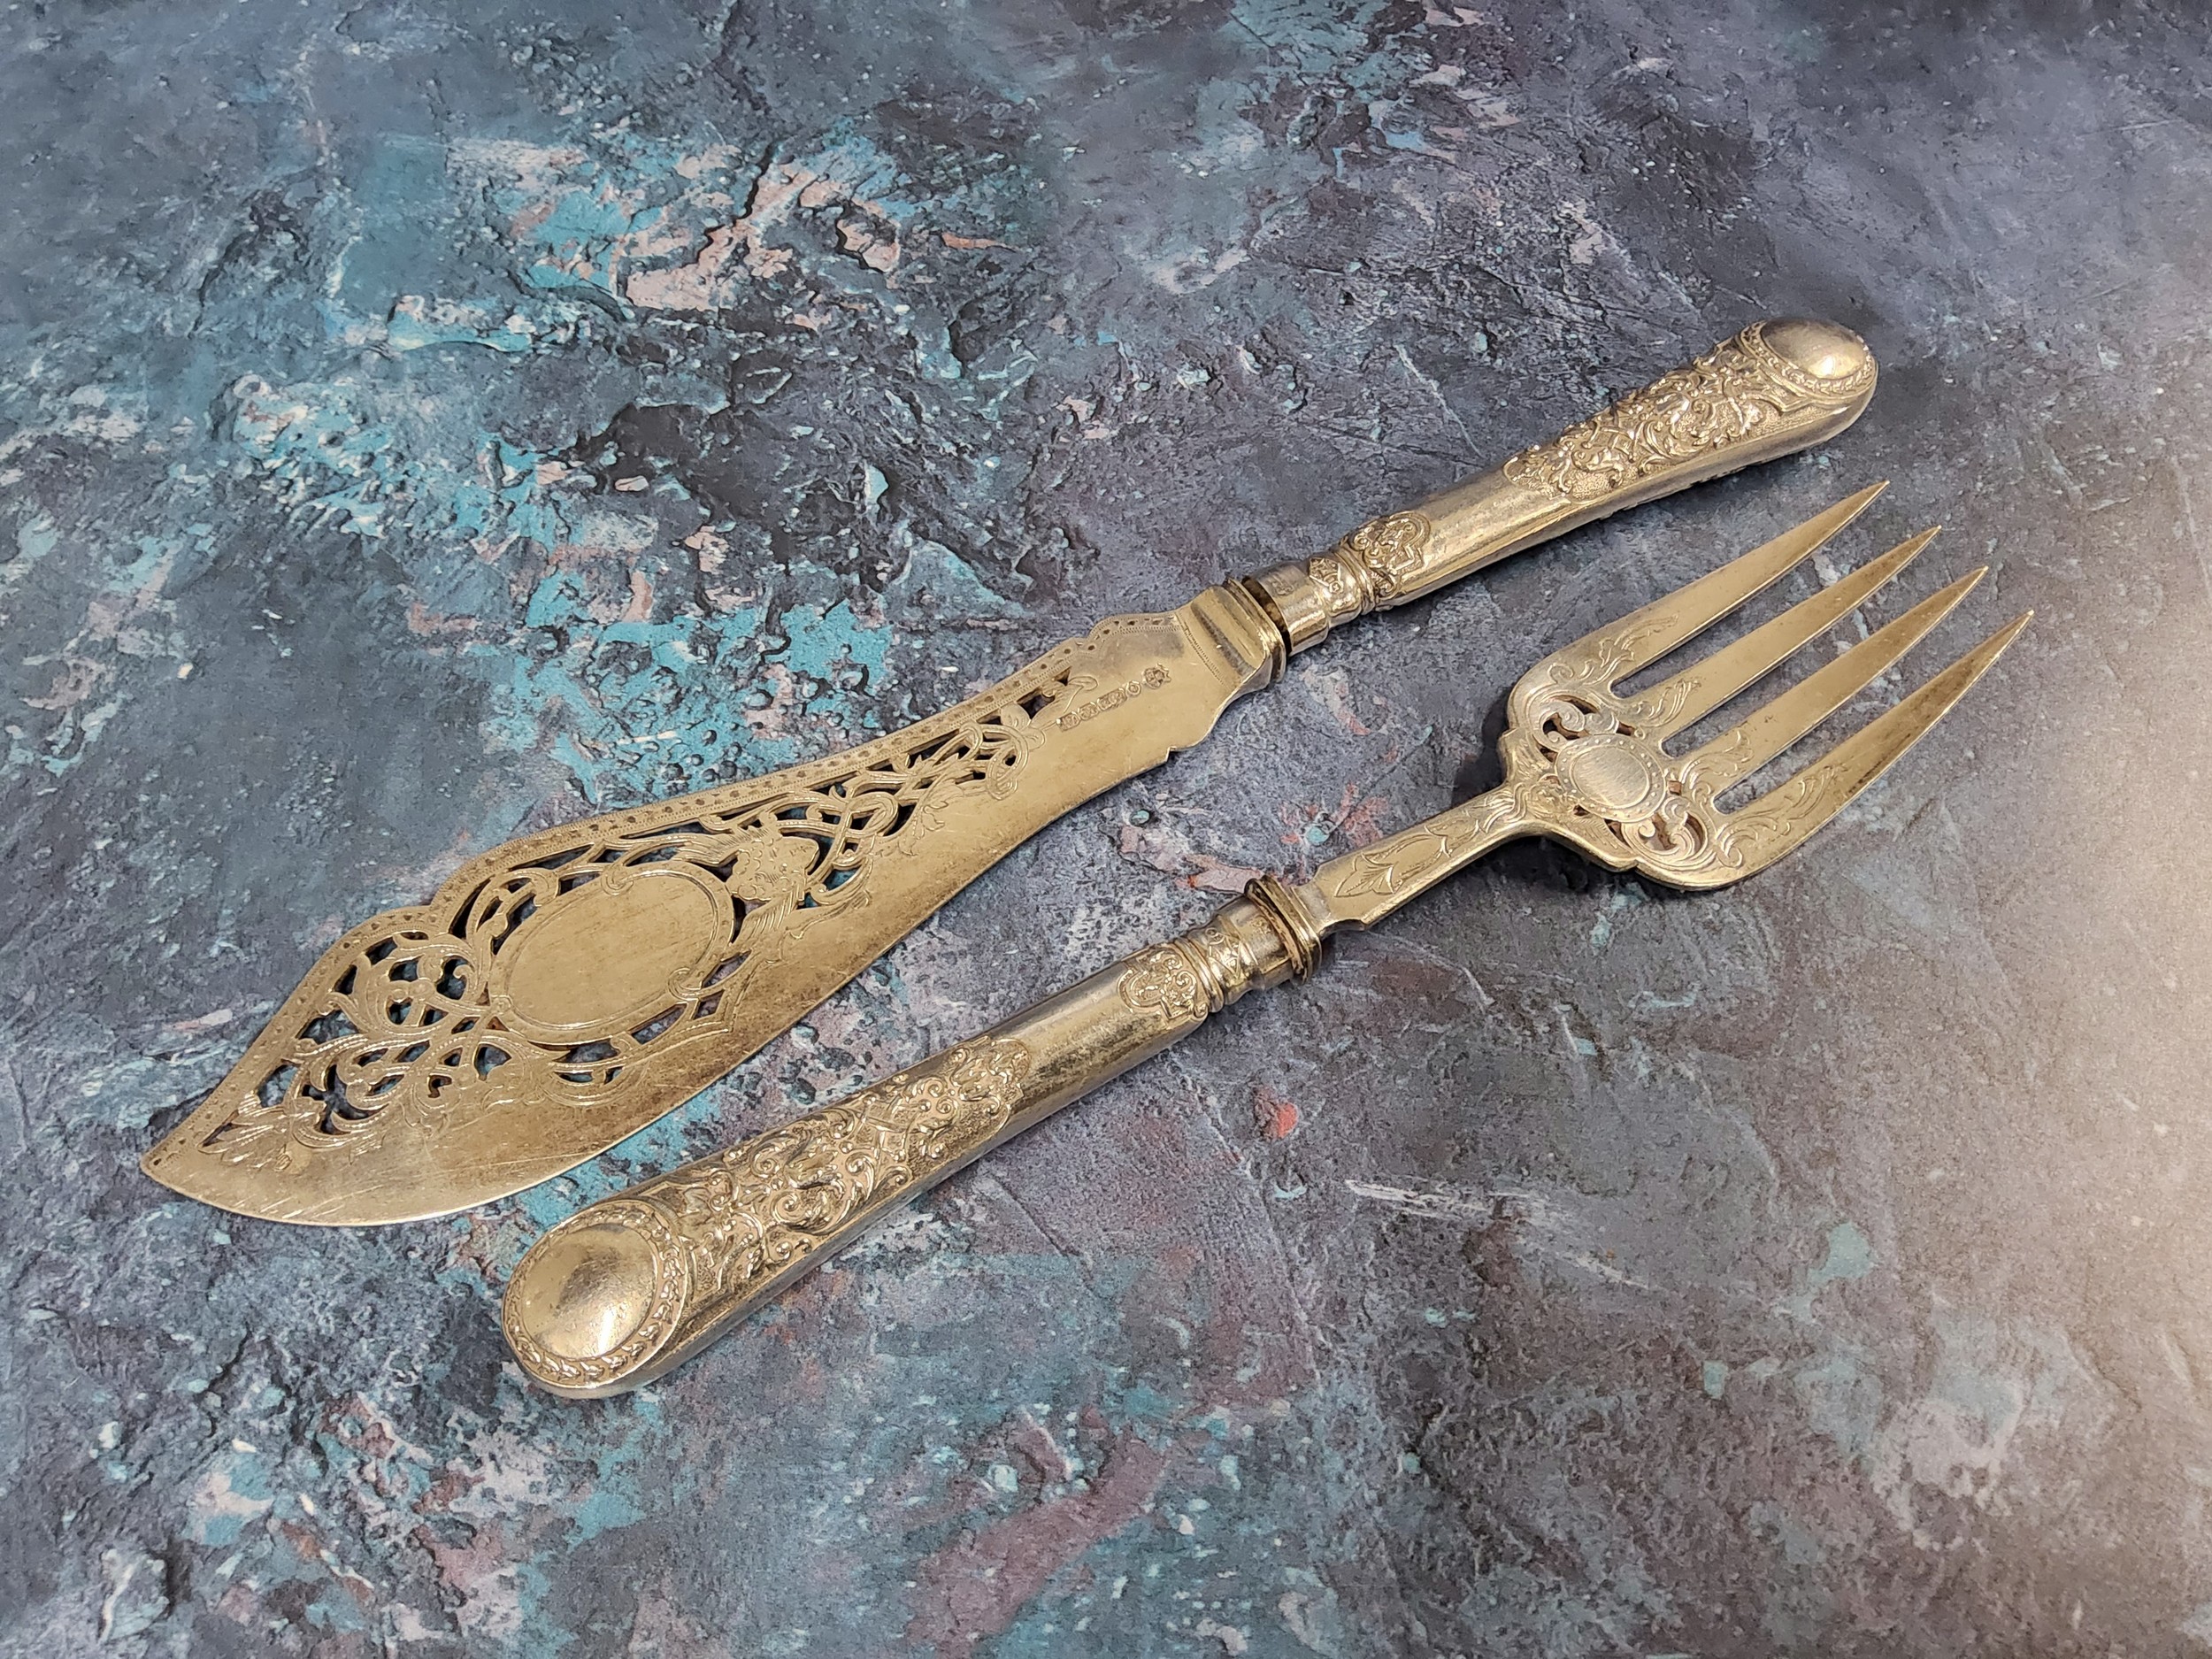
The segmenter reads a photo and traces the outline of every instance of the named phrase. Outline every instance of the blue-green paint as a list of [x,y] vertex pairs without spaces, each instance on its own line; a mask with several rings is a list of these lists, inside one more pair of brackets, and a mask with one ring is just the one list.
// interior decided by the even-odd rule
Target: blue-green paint
[[1852,1460],[1863,1458],[1872,1444],[1882,1417],[1884,1392],[1880,1379],[1855,1354],[1839,1349],[1798,1368],[1792,1375],[1793,1386],[1809,1424]]
[[1820,1263],[1806,1270],[1798,1290],[1779,1305],[1794,1318],[1809,1321],[1814,1316],[1814,1301],[1818,1292],[1828,1284],[1859,1280],[1871,1271],[1876,1261],[1869,1240],[1856,1224],[1847,1219],[1832,1225],[1826,1235],[1825,1252]]
[[237,1543],[250,1524],[257,1525],[276,1504],[269,1465],[257,1455],[226,1451],[217,1455],[193,1486],[184,1534],[194,1542],[211,1548],[225,1548]]
[[1821,1263],[1809,1273],[1808,1286],[1815,1290],[1830,1282],[1855,1280],[1865,1277],[1875,1264],[1870,1243],[1855,1223],[1847,1219],[1831,1228],[1826,1238],[1826,1253]]

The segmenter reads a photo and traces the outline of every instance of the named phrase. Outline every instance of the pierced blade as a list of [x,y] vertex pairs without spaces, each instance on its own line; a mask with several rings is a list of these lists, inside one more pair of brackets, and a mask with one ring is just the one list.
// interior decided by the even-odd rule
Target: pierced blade
[[1647,728],[1647,735],[1663,740],[1685,729],[1724,703],[1853,611],[1899,573],[1939,533],[1932,527],[1902,543],[1717,652],[1639,695],[1636,703],[1660,711]]
[[1799,741],[1896,661],[1961,602],[1986,572],[1985,565],[1953,582],[1688,756],[1681,766],[1685,778],[1694,776],[1717,796]]
[[1556,660],[1596,658],[1608,663],[1615,681],[1655,663],[1772,584],[1855,519],[1888,487],[1886,480],[1861,490],[1751,552],[1571,643],[1538,664],[1532,674],[1539,674]]
[[1079,803],[1203,738],[1229,703],[1270,674],[1268,641],[1204,595],[1177,613],[1125,618],[1050,652],[977,698],[842,754],[731,785],[534,833],[471,859],[426,904],[375,917],[334,942],[209,1098],[142,1158],[143,1172],[184,1195],[260,1219],[326,1225],[377,1225],[430,1217],[514,1194],[599,1155],[686,1102],[792,1025],[1012,849]]
[[1870,724],[1851,735],[1793,776],[1728,818],[1732,838],[1747,863],[1727,876],[1731,882],[1763,869],[1809,837],[1906,752],[1955,704],[2024,630],[2034,614],[2031,610],[2005,625]]

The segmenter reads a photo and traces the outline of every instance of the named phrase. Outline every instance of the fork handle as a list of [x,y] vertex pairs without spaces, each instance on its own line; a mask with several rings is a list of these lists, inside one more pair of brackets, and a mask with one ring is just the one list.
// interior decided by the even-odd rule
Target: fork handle
[[999,1144],[1167,1047],[1249,990],[1311,972],[1320,940],[1277,879],[1264,875],[1201,926],[1130,956],[981,1034],[855,1095],[585,1208],[546,1233],[518,1263],[503,1302],[503,1332],[526,1372],[549,1391],[577,1398],[623,1394],[665,1372],[886,1216]]
[[1421,596],[1499,559],[1585,524],[1727,472],[1827,441],[1852,425],[1872,396],[1878,371],[1871,351],[1855,333],[1833,323],[1801,319],[1763,320],[1555,437],[1412,509],[1371,520],[1348,534],[1330,551],[1303,563],[1281,565],[1243,582],[1280,628],[1292,652],[1309,649],[1342,621]]

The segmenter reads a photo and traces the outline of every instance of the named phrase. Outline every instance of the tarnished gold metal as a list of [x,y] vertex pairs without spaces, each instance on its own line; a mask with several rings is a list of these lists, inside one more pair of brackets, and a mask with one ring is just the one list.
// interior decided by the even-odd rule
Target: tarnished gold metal
[[668,1371],[889,1210],[984,1152],[1172,1042],[1250,990],[1311,972],[1324,938],[1341,927],[1371,926],[1509,838],[1540,833],[1675,887],[1717,888],[1761,871],[1828,821],[1954,705],[2026,625],[2025,615],[1996,632],[1876,719],[1764,793],[1730,811],[1718,800],[1867,687],[1965,595],[1978,570],[1919,603],[1718,735],[1678,757],[1665,745],[1846,617],[1924,547],[1933,532],[1915,538],[1721,649],[1637,694],[1617,689],[1782,576],[1865,508],[1877,485],[1737,561],[1541,660],[1512,690],[1502,747],[1506,776],[1500,787],[1328,864],[1295,889],[1264,876],[1199,928],[1147,949],[871,1090],[589,1207],[552,1229],[521,1261],[509,1286],[502,1323],[528,1375],[555,1392],[582,1397],[623,1392]]
[[1171,613],[1113,617],[956,708],[824,761],[522,837],[470,861],[426,905],[380,914],[334,943],[210,1097],[144,1158],[145,1172],[194,1198],[265,1219],[365,1225],[430,1217],[504,1195],[572,1168],[678,1105],[788,1026],[1029,835],[1073,806],[1204,738],[1225,709],[1346,619],[1419,595],[1518,549],[1654,496],[1833,437],[1864,408],[1878,372],[1857,336],[1824,322],[1763,322],[1561,436],[1420,507],[1363,525],[1320,557],[1212,588]]

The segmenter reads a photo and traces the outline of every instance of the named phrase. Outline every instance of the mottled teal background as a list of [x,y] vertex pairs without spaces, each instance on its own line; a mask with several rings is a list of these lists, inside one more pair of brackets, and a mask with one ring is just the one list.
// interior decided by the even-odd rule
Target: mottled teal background
[[[2207,934],[2208,326],[2212,49],[2193,4],[1248,0],[832,4],[17,0],[0,17],[0,1648],[11,1654],[420,1655],[2186,1655],[2212,1648]],[[1177,604],[1203,582],[1307,551],[1552,431],[1756,316],[1797,311],[1861,328],[1886,364],[1873,411],[1833,448],[1588,531],[1329,642],[1188,756],[1054,826],[727,1082],[575,1176],[453,1221],[348,1233],[228,1219],[144,1181],[136,1156],[216,1080],[327,941],[521,829],[818,755],[941,707],[1110,611]],[[1535,656],[1880,475],[1895,486],[1822,577],[1933,519],[1950,526],[1896,606],[1982,559],[1996,568],[1943,646],[2034,603],[2039,624],[1969,706],[1803,854],[1737,893],[1683,899],[1524,845],[972,1171],[680,1373],[634,1398],[576,1405],[526,1387],[495,1334],[497,1291],[529,1240],[579,1202],[928,1052],[1203,911],[1255,868],[1309,864],[1482,785],[1502,690]]]

